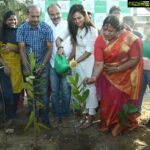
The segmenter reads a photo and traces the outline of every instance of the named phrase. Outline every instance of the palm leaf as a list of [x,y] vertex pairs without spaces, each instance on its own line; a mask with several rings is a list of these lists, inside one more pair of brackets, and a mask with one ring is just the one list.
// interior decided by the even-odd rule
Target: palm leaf
[[34,120],[34,114],[33,110],[30,114],[27,125],[25,125],[27,126],[23,129],[26,130],[30,127]]

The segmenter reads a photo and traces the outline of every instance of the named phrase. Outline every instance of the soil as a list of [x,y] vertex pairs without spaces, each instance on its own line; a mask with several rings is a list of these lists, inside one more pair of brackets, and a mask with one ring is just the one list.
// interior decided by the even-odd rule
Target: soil
[[[37,147],[33,146],[34,141],[34,137],[33,128],[30,128],[28,131],[24,132],[24,127],[27,121],[27,116],[24,110],[19,110],[17,120],[16,118],[15,132],[12,134],[7,134],[7,150],[63,150],[150,150],[150,128],[145,127],[144,125],[146,121],[150,118],[150,91],[148,91],[145,95],[143,104],[142,115],[138,118],[140,126],[139,128],[134,131],[130,132],[126,132],[116,137],[112,137],[111,133],[101,133],[97,131],[99,123],[96,123],[87,129],[82,130],[78,127],[80,118],[73,115],[69,118],[65,122],[67,126],[55,126],[55,120],[50,113],[50,119],[53,126],[50,130],[46,130],[42,129],[40,135],[36,138],[37,143]],[[4,143],[3,141],[4,131],[2,128],[0,131],[0,150],[4,150]]]

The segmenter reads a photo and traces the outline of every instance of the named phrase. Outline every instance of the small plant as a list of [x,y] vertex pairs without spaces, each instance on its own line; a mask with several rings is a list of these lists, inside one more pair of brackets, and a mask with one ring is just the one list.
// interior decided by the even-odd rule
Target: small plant
[[88,99],[89,93],[89,89],[86,89],[86,86],[82,83],[84,82],[79,83],[79,74],[77,73],[76,72],[75,76],[68,76],[68,81],[71,86],[72,90],[72,94],[73,98],[71,102],[71,109],[72,107],[73,111],[77,111],[76,110],[81,114],[82,114],[85,108],[86,102],[87,97]]
[[25,88],[27,92],[27,96],[25,98],[32,106],[32,112],[31,112],[26,126],[24,130],[27,130],[32,124],[34,127],[34,148],[38,147],[37,146],[37,136],[38,136],[40,132],[40,128],[42,128],[49,129],[49,128],[38,121],[37,113],[39,110],[44,108],[44,106],[41,101],[41,100],[38,96],[45,93],[42,93],[38,92],[34,89],[36,88],[40,88],[46,83],[43,83],[46,82],[48,81],[43,81],[43,82],[42,84],[35,84],[36,81],[36,83],[40,81],[40,79],[36,78],[36,75],[35,77],[34,72],[36,68],[34,56],[33,52],[31,51],[29,55],[30,71],[30,73],[26,76],[25,80],[27,81],[24,84],[24,90]]
[[123,105],[123,109],[119,114],[119,118],[122,125],[126,127],[129,127],[130,125],[128,118],[128,116],[137,112],[138,110],[134,105],[132,102],[131,104],[127,104],[129,105],[125,104]]

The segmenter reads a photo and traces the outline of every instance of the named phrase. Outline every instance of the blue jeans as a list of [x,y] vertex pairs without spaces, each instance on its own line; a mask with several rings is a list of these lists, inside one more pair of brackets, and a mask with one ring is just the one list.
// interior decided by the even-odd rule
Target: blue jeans
[[147,85],[150,85],[150,71],[146,70],[143,71],[142,85],[140,97],[138,107],[138,111],[140,112],[141,111],[142,103],[145,91],[146,91]]
[[4,105],[5,103],[5,107],[6,115],[7,119],[11,119],[14,118],[14,100],[12,88],[11,81],[9,77],[10,76],[8,76],[4,73],[3,69],[0,69],[0,103],[2,110],[4,109]]
[[[56,73],[56,72],[54,68],[50,67],[50,76],[51,90],[52,90],[51,94],[52,104],[53,112],[55,116],[60,118],[61,117],[67,117],[69,114],[69,110],[71,95],[71,88],[67,80],[67,75],[61,74],[63,75]],[[62,100],[61,104],[60,101],[60,100]]]
[[[41,99],[41,101],[44,106],[45,107],[41,109],[36,111],[37,118],[40,115],[42,119],[42,121],[45,125],[49,126],[50,125],[49,120],[48,112],[49,106],[48,89],[49,81],[49,65],[47,65],[42,74],[38,79],[39,79],[39,81],[35,81],[34,84],[35,88],[34,89],[36,99],[37,97],[40,101]],[[29,102],[29,111],[31,112],[33,107],[33,103],[34,103],[36,107],[36,100],[33,101],[32,100],[30,104]]]

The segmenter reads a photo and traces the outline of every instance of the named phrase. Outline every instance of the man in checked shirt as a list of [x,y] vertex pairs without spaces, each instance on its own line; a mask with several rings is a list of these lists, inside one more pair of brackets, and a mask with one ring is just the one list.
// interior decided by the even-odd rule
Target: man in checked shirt
[[[37,87],[39,88],[34,89],[35,92],[39,92],[43,93],[40,96],[40,97],[44,106],[44,107],[40,112],[42,123],[50,127],[50,125],[48,115],[48,109],[49,103],[48,94],[47,90],[48,90],[49,67],[48,62],[49,64],[51,49],[53,40],[53,36],[52,29],[46,23],[42,22],[39,21],[41,13],[41,11],[39,7],[35,5],[31,5],[28,9],[28,22],[23,23],[18,29],[17,32],[17,41],[19,44],[20,52],[22,60],[24,74],[28,74],[30,72],[30,68],[28,60],[28,56],[31,50],[34,54],[37,67],[38,66],[39,66],[36,70],[36,77],[40,79],[42,84],[42,88]],[[44,85],[43,87],[43,83],[44,81]]]

